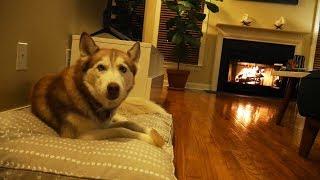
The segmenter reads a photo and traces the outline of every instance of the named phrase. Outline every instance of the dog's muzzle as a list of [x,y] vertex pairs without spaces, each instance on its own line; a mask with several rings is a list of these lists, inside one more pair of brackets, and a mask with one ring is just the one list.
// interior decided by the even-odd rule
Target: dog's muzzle
[[117,83],[110,83],[109,85],[108,83],[107,90],[107,98],[110,100],[114,100],[118,98],[119,97],[120,87]]

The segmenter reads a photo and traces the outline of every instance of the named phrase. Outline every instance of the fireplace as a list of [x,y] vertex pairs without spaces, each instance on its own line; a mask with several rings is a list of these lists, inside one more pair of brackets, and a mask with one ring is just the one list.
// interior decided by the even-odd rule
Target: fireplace
[[289,45],[260,42],[229,39],[224,39],[223,44],[220,67],[218,86],[218,92],[228,92],[240,94],[262,96],[268,96],[279,97],[283,96],[286,80],[280,77],[272,75],[272,71],[281,64],[286,64],[288,60],[293,58],[295,50],[295,46]]

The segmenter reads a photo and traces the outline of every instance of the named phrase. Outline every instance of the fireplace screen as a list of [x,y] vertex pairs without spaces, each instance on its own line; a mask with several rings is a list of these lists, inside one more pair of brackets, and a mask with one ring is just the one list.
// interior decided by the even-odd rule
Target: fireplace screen
[[229,65],[228,80],[228,82],[246,84],[260,86],[268,86],[274,88],[279,89],[281,85],[281,79],[277,76],[273,76],[271,73],[274,69],[273,65],[260,64],[244,62],[235,61],[231,61]]

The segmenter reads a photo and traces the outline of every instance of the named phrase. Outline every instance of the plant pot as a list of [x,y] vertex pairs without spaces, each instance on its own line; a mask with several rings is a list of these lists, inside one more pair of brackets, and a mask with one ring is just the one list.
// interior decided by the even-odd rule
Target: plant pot
[[186,85],[187,80],[190,73],[190,71],[186,70],[179,70],[167,69],[168,80],[169,86],[168,88],[170,89],[177,90],[184,90]]

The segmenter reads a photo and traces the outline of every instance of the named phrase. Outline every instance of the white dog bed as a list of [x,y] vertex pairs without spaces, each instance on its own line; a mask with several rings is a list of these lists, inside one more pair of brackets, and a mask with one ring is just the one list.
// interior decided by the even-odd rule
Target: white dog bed
[[[105,179],[175,179],[173,161],[172,132],[172,120],[171,115],[160,111],[156,111],[145,113],[142,109],[140,113],[134,113],[124,107],[119,109],[119,114],[144,126],[156,129],[167,141],[166,145],[161,149],[138,140],[132,139],[120,139],[97,141],[92,141],[73,139],[60,138],[52,129],[47,126],[30,112],[30,108],[8,111],[0,113],[0,177],[7,179],[75,179],[82,178]],[[147,107],[140,103],[139,107]]]

